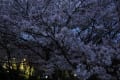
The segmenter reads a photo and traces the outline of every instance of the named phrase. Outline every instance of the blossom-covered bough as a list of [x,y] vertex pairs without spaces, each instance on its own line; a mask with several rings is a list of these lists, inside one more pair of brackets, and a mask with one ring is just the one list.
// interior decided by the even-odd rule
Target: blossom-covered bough
[[[4,58],[8,60],[8,65],[10,65],[10,59],[15,56],[18,60],[26,57],[30,63],[30,64],[34,66],[37,70],[36,74],[42,71],[44,72],[43,76],[46,78],[50,78],[55,77],[56,80],[60,78],[62,80],[69,78],[73,79],[72,80],[76,79],[85,80],[98,80],[96,79],[105,80],[120,80],[120,69],[119,71],[120,63],[120,43],[119,45],[120,40],[119,36],[120,32],[119,31],[120,27],[119,14],[120,11],[118,6],[114,0],[85,0],[34,0],[36,1],[30,0],[8,0],[10,3],[9,8],[5,9],[7,5],[1,5],[3,8],[0,9],[0,45],[1,51],[0,55],[8,57]],[[5,61],[2,58],[0,61]]]

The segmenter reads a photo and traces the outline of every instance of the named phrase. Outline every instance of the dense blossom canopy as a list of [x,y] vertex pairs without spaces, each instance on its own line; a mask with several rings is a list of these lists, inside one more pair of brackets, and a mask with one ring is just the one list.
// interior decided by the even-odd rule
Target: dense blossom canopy
[[12,57],[16,57],[18,62],[25,57],[29,61],[30,65],[34,66],[38,71],[44,71],[44,74],[47,75],[52,76],[56,68],[61,70],[65,70],[72,71],[73,76],[77,77],[81,80],[93,80],[93,78],[101,80],[119,80],[120,78],[120,21],[120,10],[119,5],[120,1],[116,0],[0,0],[0,61],[3,62],[7,60],[9,61]]

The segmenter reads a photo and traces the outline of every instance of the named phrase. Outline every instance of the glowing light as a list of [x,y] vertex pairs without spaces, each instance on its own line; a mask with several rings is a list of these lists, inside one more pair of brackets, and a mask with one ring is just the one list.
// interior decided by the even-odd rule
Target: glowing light
[[31,77],[33,75],[34,69],[32,66],[30,73]]
[[10,69],[12,69],[12,66],[10,66]]
[[25,57],[23,60],[24,61],[26,61]]
[[22,71],[24,71],[24,67],[23,63],[21,63],[19,69]]
[[17,65],[14,63],[13,62],[12,67],[15,71],[17,69]]
[[30,75],[30,66],[26,66],[25,74],[28,75]]
[[78,74],[73,74],[74,77],[78,76],[76,75]]
[[28,80],[29,77],[33,75],[34,69],[35,68],[28,66],[30,65],[26,65],[25,67],[25,71],[24,69],[25,73],[24,75]]
[[[24,59],[26,58],[22,59],[20,64],[19,65],[19,69],[18,67],[19,71],[23,72],[24,73],[20,74],[21,75],[27,79],[31,76],[33,75],[34,71],[34,67],[33,67],[28,64],[26,59]],[[10,68],[11,69],[17,70],[18,63],[17,65],[16,60],[16,58],[12,58],[10,61],[11,66],[10,64],[10,66],[8,65],[8,61],[6,61],[5,64],[4,62],[2,66],[5,70],[6,68],[7,70],[9,66]],[[46,80],[48,77],[49,76],[45,76]],[[5,71],[8,72],[9,72],[9,70]]]
[[7,64],[5,62],[2,67],[5,69],[7,69]]
[[47,79],[48,77],[46,74],[45,78]]

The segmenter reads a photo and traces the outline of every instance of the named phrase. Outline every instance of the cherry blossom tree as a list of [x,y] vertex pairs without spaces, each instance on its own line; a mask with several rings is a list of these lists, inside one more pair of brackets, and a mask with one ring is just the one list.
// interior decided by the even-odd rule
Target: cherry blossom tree
[[[8,5],[2,5],[2,8],[0,10],[0,44],[1,50],[5,51],[9,64],[10,66],[10,60],[12,57],[23,58],[27,58],[30,64],[35,66],[38,72],[42,70],[45,72],[45,75],[51,76],[55,73],[56,68],[64,71],[65,69],[72,72],[69,74],[82,80],[100,79],[101,80],[120,80],[120,73],[119,69],[120,65],[119,44],[120,39],[119,26],[120,26],[119,21],[119,13],[120,11],[117,3],[120,1],[112,0],[75,0],[6,0],[6,2],[9,2],[9,8]],[[1,53],[0,54],[1,56],[5,56]]]

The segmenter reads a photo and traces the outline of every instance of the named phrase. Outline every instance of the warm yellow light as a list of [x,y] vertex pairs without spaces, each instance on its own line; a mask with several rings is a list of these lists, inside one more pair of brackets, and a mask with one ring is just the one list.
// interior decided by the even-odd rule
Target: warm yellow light
[[5,62],[2,67],[5,69],[7,69],[7,64]]
[[[19,69],[18,67],[19,71],[23,72],[21,75],[28,79],[29,77],[33,75],[34,71],[34,68],[28,64],[26,59],[24,58],[23,58],[20,63],[19,65]],[[10,64],[12,65],[8,66],[8,61],[3,64],[2,66],[4,69],[8,69],[8,67],[10,67],[10,69],[18,70],[17,69],[18,64],[16,62],[16,58],[12,58],[10,61]],[[44,76],[47,78],[48,78],[48,76]],[[8,70],[6,71],[9,72]]]
[[20,68],[19,66],[20,71],[24,71],[25,70],[24,67],[23,63],[20,63]]
[[32,76],[34,72],[34,68],[32,66],[31,68],[30,75]]
[[26,66],[25,74],[30,75],[30,66]]
[[14,63],[13,62],[12,67],[15,71],[17,69],[17,65]]

